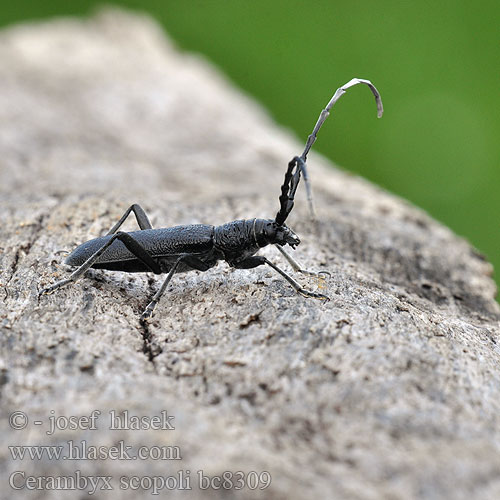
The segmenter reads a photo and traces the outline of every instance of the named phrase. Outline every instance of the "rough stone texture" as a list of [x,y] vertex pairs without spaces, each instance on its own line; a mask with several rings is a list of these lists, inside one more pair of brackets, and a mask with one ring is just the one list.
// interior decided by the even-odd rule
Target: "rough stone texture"
[[[464,241],[411,205],[331,166],[313,152],[309,162],[320,222],[316,231],[309,225],[302,186],[290,224],[304,241],[294,255],[309,268],[327,270],[332,274],[324,289],[332,299],[327,303],[301,298],[272,270],[233,271],[223,264],[205,274],[196,272],[175,277],[149,328],[142,327],[137,318],[159,285],[151,276],[94,271],[74,285],[37,301],[37,290],[68,274],[60,252],[107,231],[133,201],[146,208],[156,227],[198,222],[217,224],[240,218],[274,216],[285,164],[304,144],[275,126],[264,111],[234,88],[200,57],[177,52],[151,20],[108,9],[90,20],[69,19],[13,27],[0,33],[1,317],[1,468],[4,479],[17,469],[33,475],[113,475],[114,492],[98,492],[94,498],[149,498],[151,491],[119,491],[119,476],[166,476],[190,469],[193,491],[161,491],[172,498],[373,499],[500,498],[500,327],[491,265]],[[182,461],[142,460],[12,460],[6,445],[64,444],[70,439],[90,445],[180,446]],[[197,469],[213,477],[225,471],[270,471],[273,484],[264,490],[197,491]],[[108,412],[112,409],[150,417],[164,410],[175,417],[175,430],[109,431]],[[47,436],[50,415],[89,415],[94,408],[102,411],[96,430],[59,430]],[[4,498],[88,498],[87,493],[14,490],[2,487]],[[26,430],[10,430],[6,416],[15,409],[25,411],[31,419]],[[287,268],[274,248],[263,253]],[[328,122],[320,140],[333,132]],[[300,279],[315,289],[315,280]]]

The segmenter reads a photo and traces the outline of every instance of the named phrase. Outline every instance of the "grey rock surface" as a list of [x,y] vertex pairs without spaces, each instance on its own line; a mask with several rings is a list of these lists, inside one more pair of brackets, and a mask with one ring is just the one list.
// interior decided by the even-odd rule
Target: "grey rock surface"
[[[63,252],[107,231],[133,201],[143,205],[157,228],[196,222],[218,224],[240,218],[273,217],[286,163],[304,144],[276,126],[260,107],[239,92],[202,58],[177,51],[151,19],[108,9],[87,20],[67,19],[13,27],[0,32],[0,187],[2,222],[0,229],[1,468],[4,498],[89,498],[86,492],[54,490],[40,479],[41,490],[14,490],[5,485],[15,470],[27,476],[112,476],[113,491],[98,491],[92,498],[151,498],[150,476],[160,488],[164,477],[190,473],[192,490],[162,489],[160,495],[171,498],[362,499],[500,499],[500,313],[490,264],[463,240],[413,206],[334,167],[313,152],[308,159],[320,223],[315,230],[310,224],[302,185],[289,224],[303,239],[294,256],[309,268],[332,273],[326,284],[298,276],[301,282],[332,297],[328,303],[301,297],[270,269],[234,271],[222,264],[208,272],[175,276],[149,327],[137,320],[161,281],[149,275],[91,271],[80,281],[38,301],[38,290],[67,275]],[[177,449],[182,459],[14,460],[8,445],[61,445],[67,451],[69,440],[89,446],[131,446],[132,455],[143,445],[174,459]],[[225,472],[269,472],[273,482],[265,489],[235,488],[228,490],[198,490],[198,470],[211,479]],[[143,416],[172,415],[175,430],[110,430],[110,410]],[[90,415],[93,410],[101,411],[95,429],[64,429],[66,420],[50,435],[50,417]],[[25,429],[14,430],[7,419],[13,411],[22,411],[30,418]],[[288,265],[273,248],[262,252],[284,268]],[[134,476],[145,478],[136,491],[125,481]],[[374,107],[366,112],[377,126]],[[17,474],[15,485],[28,484]],[[326,125],[321,138],[333,132]]]

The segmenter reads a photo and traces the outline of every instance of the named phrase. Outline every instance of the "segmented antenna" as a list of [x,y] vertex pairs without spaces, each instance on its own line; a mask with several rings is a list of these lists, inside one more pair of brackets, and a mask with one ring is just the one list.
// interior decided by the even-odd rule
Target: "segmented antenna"
[[[311,187],[306,167],[307,156],[312,146],[316,140],[318,132],[326,119],[329,115],[332,108],[342,95],[350,88],[359,84],[364,84],[368,86],[375,97],[377,108],[377,115],[379,119],[383,113],[383,105],[380,94],[376,88],[369,80],[354,78],[337,90],[325,108],[321,112],[316,124],[312,132],[308,137],[304,150],[300,158],[302,160],[298,165],[303,174],[306,187],[306,191],[309,208],[311,214],[311,218],[315,221],[316,217]],[[285,177],[285,183],[282,187],[282,193],[286,182],[286,175]],[[293,207],[293,199],[292,204]]]
[[285,175],[284,183],[281,187],[281,194],[279,198],[280,204],[280,209],[276,216],[275,221],[279,226],[283,225],[287,217],[293,208],[294,204],[294,196],[300,180],[301,171],[305,168],[304,160],[300,157],[295,157],[289,162],[287,171]]

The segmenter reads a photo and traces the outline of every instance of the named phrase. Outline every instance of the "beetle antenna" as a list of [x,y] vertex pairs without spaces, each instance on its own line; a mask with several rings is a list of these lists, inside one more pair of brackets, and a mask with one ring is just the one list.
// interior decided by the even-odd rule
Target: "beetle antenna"
[[365,79],[353,78],[349,82],[337,89],[335,93],[325,108],[321,112],[312,133],[308,137],[304,150],[300,158],[300,168],[304,177],[304,181],[306,186],[306,193],[311,217],[315,222],[316,218],[311,187],[306,167],[307,156],[317,137],[318,132],[329,115],[332,108],[344,93],[345,94],[348,89],[359,84],[364,84],[368,86],[375,97],[377,108],[377,115],[379,119],[383,113],[383,104],[380,94],[374,85],[370,81]]
[[279,198],[280,204],[280,209],[276,216],[275,221],[278,226],[282,226],[284,223],[287,217],[293,208],[295,194],[300,180],[301,172],[305,171],[305,164],[302,158],[296,156],[289,162],[283,185],[281,187],[281,194]]

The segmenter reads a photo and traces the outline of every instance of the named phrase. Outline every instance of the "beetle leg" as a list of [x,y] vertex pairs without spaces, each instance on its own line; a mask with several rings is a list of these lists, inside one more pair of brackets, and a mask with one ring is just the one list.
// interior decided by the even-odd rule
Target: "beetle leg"
[[161,274],[161,267],[141,245],[131,236],[127,233],[119,232],[113,235],[104,245],[93,254],[67,278],[54,283],[52,286],[45,288],[39,292],[39,295],[49,294],[62,287],[76,280],[84,274],[92,265],[96,263],[98,259],[111,244],[117,239],[121,241],[125,245],[127,249],[156,274]]
[[317,220],[313,197],[312,192],[311,184],[307,170],[305,161],[299,165],[303,176],[306,189],[306,195],[307,201],[309,208],[311,220],[315,223]]
[[331,300],[325,295],[310,291],[304,288],[288,274],[270,261],[266,258],[262,256],[252,256],[240,262],[233,264],[234,267],[242,269],[248,269],[256,267],[264,264],[268,264],[271,267],[287,280],[298,293],[306,297],[317,298],[323,300]]
[[141,314],[140,321],[143,322],[147,321],[152,315],[155,308],[158,302],[165,291],[170,281],[175,273],[177,268],[179,264],[185,257],[184,255],[178,258],[172,266],[168,274],[161,287],[158,291],[153,297],[151,301],[147,306],[143,313]]
[[191,255],[187,254],[183,259],[184,263],[185,263],[191,267],[192,269],[204,272],[211,268],[212,266],[195,255]]
[[304,269],[294,258],[279,245],[274,246],[279,250],[289,263],[295,272],[299,272],[305,275],[317,277],[321,277],[326,276],[330,277],[332,275],[326,271],[315,272]]
[[109,231],[106,235],[110,235],[115,233],[121,226],[127,218],[132,210],[136,218],[138,224],[141,230],[148,229],[153,229],[148,217],[140,205],[136,204],[132,204],[126,211],[120,219]]
[[188,265],[195,270],[203,271],[207,271],[211,266],[194,255],[186,254],[180,256],[174,263],[162,285],[159,291],[155,295],[142,314],[140,318],[141,322],[147,321],[151,317],[156,306],[167,287],[172,277],[175,273],[177,268],[181,261]]

